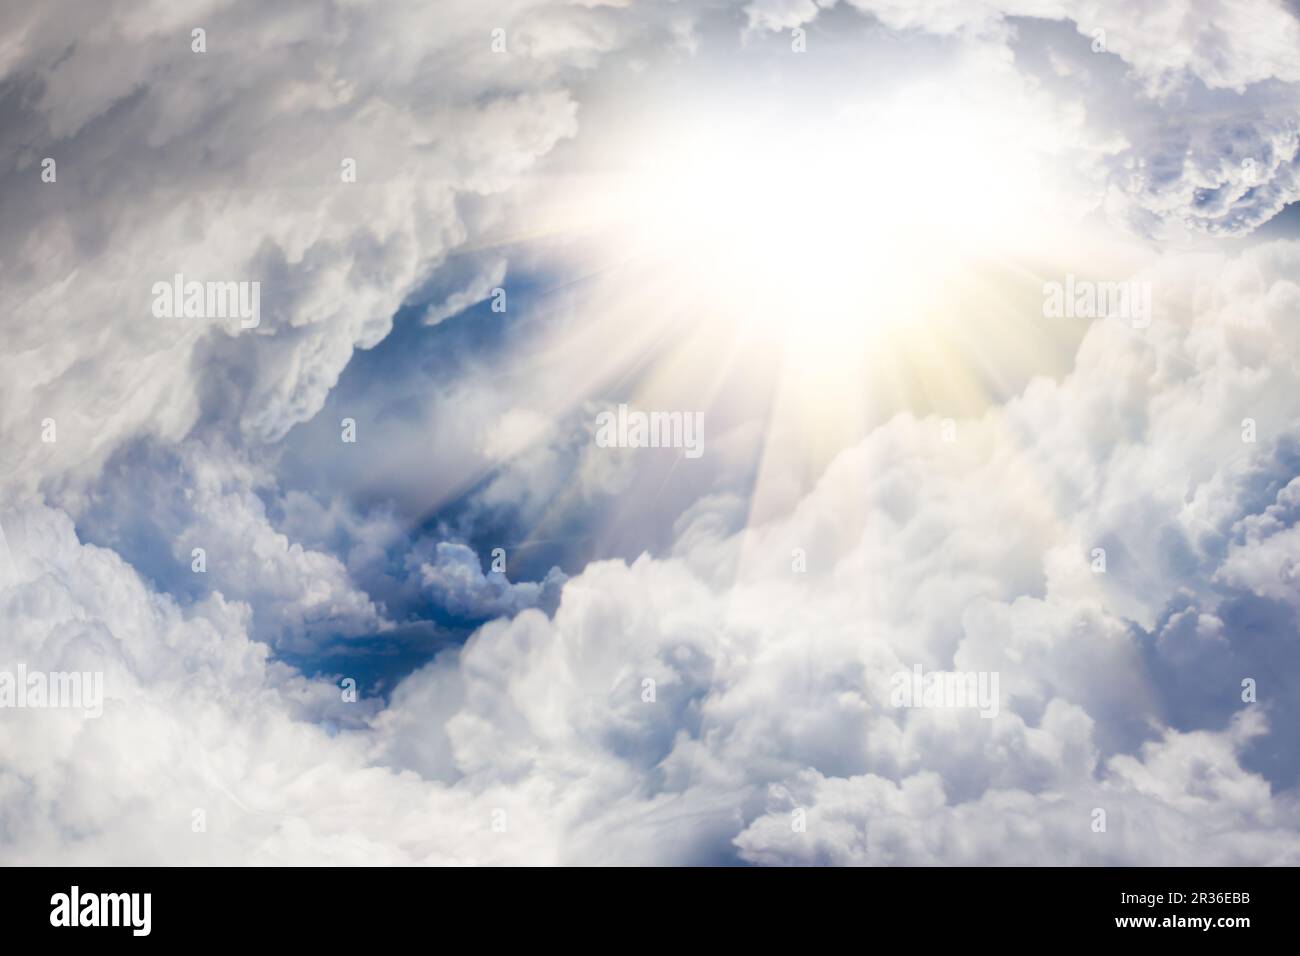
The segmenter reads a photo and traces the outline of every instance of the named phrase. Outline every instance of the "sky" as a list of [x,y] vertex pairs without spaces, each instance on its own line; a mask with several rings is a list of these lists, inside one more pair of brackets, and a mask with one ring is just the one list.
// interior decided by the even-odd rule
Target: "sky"
[[[1300,5],[1278,0],[676,0],[49,2],[0,8],[0,864],[467,865],[1300,865],[1300,84]],[[22,673],[102,675],[102,713],[7,700],[4,677]],[[256,316],[158,304],[176,277],[257,291]],[[991,699],[899,701],[899,686],[942,674],[977,677]],[[614,422],[676,414],[661,448]]]

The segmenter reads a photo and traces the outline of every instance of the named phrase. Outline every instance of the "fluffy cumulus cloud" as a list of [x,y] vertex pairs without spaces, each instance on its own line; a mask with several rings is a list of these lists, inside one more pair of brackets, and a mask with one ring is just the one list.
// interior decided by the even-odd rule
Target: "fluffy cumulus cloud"
[[[176,440],[203,418],[222,419],[250,441],[273,440],[316,412],[354,350],[382,340],[405,293],[468,235],[460,197],[498,194],[574,127],[575,103],[555,79],[588,45],[557,36],[546,57],[476,57],[492,27],[534,17],[527,4],[462,4],[458,10],[401,2],[376,13],[356,4],[297,4],[253,16],[247,4],[135,5],[98,9],[72,3],[6,10],[4,194],[11,252],[4,257],[6,333],[4,426],[27,476],[94,466],[127,435],[143,431]],[[260,281],[265,292],[256,334],[235,337],[231,322],[150,322],[153,285],[179,274],[198,281]],[[43,462],[24,440],[33,416],[55,418],[65,437]],[[23,188],[46,157],[56,160],[57,188],[43,192]],[[355,189],[339,189],[345,158],[356,161]],[[206,30],[207,53],[192,52],[191,25]]]
[[[1186,230],[1238,235],[1256,228],[1300,196],[1295,166],[1300,149],[1300,105],[1293,84],[1300,82],[1300,63],[1293,53],[1300,43],[1300,20],[1281,2],[1205,3],[1187,0],[1151,6],[1112,0],[847,0],[848,4],[893,31],[926,33],[1019,52],[1026,32],[1039,42],[1042,22],[1063,24],[1074,42],[1055,44],[1043,80],[1075,84],[1090,117],[1088,133],[1111,214],[1139,231],[1160,235]],[[747,9],[751,26],[770,30],[813,29],[831,3],[796,0],[752,0]],[[1133,98],[1148,100],[1149,109],[1131,109]],[[1125,90],[1123,105],[1114,90]]]
[[[247,609],[215,597],[185,610],[149,589],[110,551],[78,543],[69,520],[46,508],[3,516],[17,571],[5,591],[6,614],[31,665],[58,671],[94,659],[108,685],[104,718],[39,727],[46,753],[7,741],[7,811],[24,823],[14,853],[163,860],[174,846],[160,835],[137,843],[126,835],[169,818],[184,831],[190,806],[216,809],[220,838],[192,841],[197,859],[414,861],[743,859],[755,862],[1297,862],[1296,806],[1268,764],[1248,769],[1264,742],[1288,734],[1288,703],[1276,689],[1201,728],[1170,717],[1180,675],[1207,695],[1236,701],[1242,675],[1281,688],[1296,682],[1296,658],[1263,646],[1289,631],[1253,632],[1215,616],[1243,596],[1278,607],[1291,634],[1297,605],[1292,553],[1273,540],[1290,512],[1299,350],[1286,344],[1300,308],[1300,248],[1287,242],[1221,264],[1229,289],[1243,269],[1264,278],[1253,292],[1266,305],[1234,320],[1211,308],[1154,325],[1148,337],[1106,321],[1089,331],[1075,372],[1062,384],[1041,383],[1006,409],[960,425],[960,441],[940,442],[938,421],[901,417],[843,456],[788,519],[682,549],[675,558],[596,563],[567,584],[553,618],[533,610],[488,625],[402,682],[386,708],[331,737],[319,726],[347,715],[334,690],[276,669],[245,633]],[[890,674],[914,666],[999,671],[1006,711],[999,716],[890,707]],[[481,572],[460,572],[457,551],[442,547],[425,572],[481,591]],[[1264,435],[1253,449],[1239,441],[1242,410],[1256,413]],[[1107,541],[1111,570],[1101,579],[1090,571],[1089,544]],[[101,786],[114,749],[131,741],[133,760]],[[1234,667],[1199,668],[1197,655],[1219,647]],[[1204,461],[1207,446],[1223,452],[1189,484],[1186,460]],[[1118,435],[1117,402],[1143,427]],[[807,551],[808,572],[791,572],[793,548]],[[1089,829],[1096,808],[1108,812],[1106,835]],[[169,806],[127,808],[145,793]],[[506,811],[507,834],[491,829],[495,809]],[[806,833],[790,827],[793,810],[806,810]],[[90,835],[58,846],[60,827]],[[1239,350],[1206,347],[1206,336],[1237,343]],[[349,812],[373,800],[393,812]],[[164,730],[143,727],[165,712]]]
[[292,541],[272,525],[258,491],[273,484],[273,476],[243,461],[219,441],[213,447],[189,440],[171,449],[145,445],[128,447],[110,459],[83,509],[76,509],[84,535],[137,557],[137,566],[178,598],[202,599],[212,590],[254,607],[257,635],[269,644],[300,648],[330,634],[361,635],[392,628],[379,607],[354,584],[345,565],[335,556]]
[[[918,29],[937,33],[988,32],[999,23],[1014,18],[1036,18],[1066,21],[1094,41],[1098,52],[1109,51],[1119,55],[1143,81],[1160,90],[1191,76],[1211,87],[1241,90],[1248,85],[1272,79],[1293,82],[1300,80],[1300,69],[1291,53],[1300,35],[1300,25],[1284,4],[1275,0],[1253,5],[1246,0],[1210,3],[1182,0],[1158,6],[1127,4],[1117,0],[950,0],[846,0],[850,5],[897,29]],[[811,2],[802,8],[803,19],[811,19],[817,9]],[[782,5],[754,2],[753,11]]]
[[[103,674],[102,715],[29,707],[0,709],[0,859],[14,863],[205,863],[1300,864],[1300,756],[1290,739],[1300,708],[1300,240],[1235,243],[1298,197],[1300,22],[1280,4],[1052,2],[577,4],[502,3],[44,4],[0,12],[0,231],[0,327],[0,669]],[[543,402],[530,387],[581,381],[548,353],[497,378],[471,308],[515,276],[511,215],[582,172],[562,167],[595,86],[636,82],[647,59],[758,45],[766,32],[807,26],[811,42],[846,24],[996,66],[1036,103],[1060,106],[1071,196],[1149,249],[1137,279],[1154,290],[1151,324],[1080,318],[1068,368],[955,420],[905,409],[848,441],[786,507],[758,514],[736,450],[762,444],[741,426],[705,438],[718,475],[684,492],[627,448],[598,454],[583,427],[600,394]],[[261,282],[261,324],[157,319],[150,310],[152,284],[173,277]],[[997,674],[996,711],[896,706],[896,675],[915,670]],[[372,650],[390,640],[423,652],[383,694],[340,692],[349,646]],[[639,556],[601,540],[571,514],[624,498],[657,517]],[[526,554],[550,546],[534,533],[502,570],[483,541],[526,525],[584,539],[564,572]],[[331,395],[350,388],[397,397],[370,405],[345,466]],[[399,334],[427,337],[363,379],[339,385],[360,349],[378,353]],[[298,666],[326,647],[339,667]],[[45,157],[57,160],[57,182],[40,182]],[[388,492],[435,483],[436,497]],[[340,180],[343,159],[356,159],[357,182]],[[205,29],[207,52],[192,52],[192,28]]]

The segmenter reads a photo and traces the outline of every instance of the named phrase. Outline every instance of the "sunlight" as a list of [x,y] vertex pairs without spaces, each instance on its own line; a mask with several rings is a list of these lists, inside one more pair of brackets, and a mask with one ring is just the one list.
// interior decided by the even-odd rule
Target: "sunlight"
[[567,379],[574,396],[629,385],[628,397],[644,407],[707,409],[715,421],[761,416],[764,448],[752,504],[760,512],[783,510],[817,479],[834,456],[899,411],[948,416],[977,415],[1004,390],[1073,349],[1054,337],[1081,334],[1041,320],[1041,280],[1097,238],[1077,223],[1053,178],[1051,120],[1021,105],[1002,109],[987,90],[972,98],[950,83],[815,104],[749,96],[743,91],[645,107],[602,127],[585,145],[588,165],[581,179],[550,181],[543,220],[550,255],[565,257],[556,270],[583,277],[565,308],[577,318],[545,352],[569,357],[578,372]]
[[970,257],[1005,252],[1031,211],[1037,182],[1028,154],[1011,137],[999,139],[982,120],[896,106],[850,114],[804,117],[696,113],[678,125],[645,138],[654,146],[640,152],[615,198],[636,255],[659,263],[673,274],[674,284],[706,303],[711,316],[746,326],[753,333],[822,343],[827,351],[816,358],[832,362],[885,327],[916,322],[944,301],[944,286]]

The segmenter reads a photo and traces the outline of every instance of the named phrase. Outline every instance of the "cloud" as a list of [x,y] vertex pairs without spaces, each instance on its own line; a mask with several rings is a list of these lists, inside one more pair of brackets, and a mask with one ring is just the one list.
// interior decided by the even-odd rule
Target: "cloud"
[[1227,88],[1242,92],[1248,85],[1274,79],[1292,83],[1300,81],[1300,70],[1292,53],[1300,36],[1300,21],[1279,1],[1256,4],[1243,0],[1221,3],[1199,3],[1194,0],[1180,0],[1155,7],[1138,6],[1115,0],[963,0],[848,0],[849,4],[895,30],[918,29],[940,34],[968,32],[987,35],[999,21],[1024,18],[1068,20],[1090,39],[1102,40],[1102,51],[1120,56],[1153,92],[1165,92],[1190,75],[1212,89]]
[[[800,3],[739,3],[727,9],[508,4],[260,5],[122,6],[115,16],[64,3],[0,13],[0,114],[13,135],[0,150],[0,207],[13,250],[0,264],[5,352],[0,358],[0,665],[105,673],[104,716],[17,709],[0,721],[0,848],[18,863],[1300,863],[1293,728],[1300,696],[1295,559],[1300,437],[1300,243],[1150,252],[1155,319],[1147,330],[1104,319],[1086,328],[1068,374],[1036,378],[942,433],[940,416],[904,411],[863,431],[806,487],[788,473],[771,478],[790,508],[755,507],[753,460],[778,446],[752,417],[710,418],[708,469],[670,486],[673,466],[588,444],[590,414],[662,328],[634,323],[564,324],[576,302],[604,321],[627,290],[616,282],[468,333],[454,322],[515,268],[512,230],[546,221],[547,206],[525,207],[600,152],[563,152],[612,75],[633,87],[651,59],[687,58],[724,35],[858,13]],[[1147,238],[1184,228],[1214,235],[1246,235],[1296,196],[1296,20],[1275,6],[856,2],[914,51],[960,61],[956,76],[995,78],[1023,116],[1060,115],[1051,146],[1080,217],[1103,210]],[[255,330],[152,318],[147,291],[174,274],[262,282],[263,323]],[[358,702],[287,662],[378,637],[426,651],[395,688],[364,680]],[[890,706],[890,676],[914,668],[999,673],[999,716]],[[521,574],[516,541],[610,515],[626,521],[580,555],[577,572]],[[356,351],[401,352],[340,387]],[[458,647],[431,638],[446,616],[474,632]],[[1030,17],[1062,21],[1033,61]],[[484,566],[484,539],[508,543],[508,574]],[[360,442],[340,452],[336,410],[358,419]],[[956,149],[915,166],[929,174],[963,158]],[[1105,27],[1108,55],[1089,50],[1091,25]],[[44,156],[58,158],[57,184],[39,182]],[[208,53],[190,52],[194,25],[207,29]],[[342,158],[357,159],[358,182],[340,180]],[[208,571],[191,572],[192,547],[206,549]],[[499,25],[512,52],[490,52]],[[557,345],[529,356],[519,342]]]
[[[17,564],[16,578],[0,591],[0,612],[6,622],[5,662],[16,655],[35,669],[95,668],[105,672],[105,712],[97,721],[59,710],[8,710],[0,729],[6,760],[0,771],[6,860],[16,864],[53,862],[193,863],[466,863],[503,861],[505,854],[491,845],[492,808],[506,799],[490,788],[473,796],[430,785],[413,776],[368,766],[363,738],[355,736],[374,702],[343,703],[338,687],[301,678],[292,668],[270,661],[267,648],[246,638],[247,609],[216,596],[186,611],[149,587],[112,552],[78,542],[69,519],[49,508],[30,507],[1,514]],[[509,846],[539,856],[545,847],[527,838],[529,813],[522,807],[513,819],[518,837]]]
[[334,636],[362,636],[393,629],[393,624],[373,601],[353,583],[345,566],[332,554],[303,546],[274,528],[259,493],[274,492],[274,478],[267,468],[253,465],[219,440],[212,446],[191,440],[172,448],[145,445],[131,446],[111,460],[88,503],[78,516],[83,533],[129,556],[170,594],[200,601],[213,592],[248,605],[253,611],[250,627],[257,638],[283,651],[301,651]]
[[[1300,851],[1294,835],[1294,807],[1279,813],[1262,781],[1242,771],[1232,751],[1258,729],[1258,719],[1245,714],[1225,733],[1172,734],[1144,748],[1141,757],[1115,758],[1104,783],[1092,779],[1092,761],[1086,747],[1086,716],[1054,705],[1045,717],[1041,759],[1063,779],[1039,793],[1000,789],[987,791],[976,800],[955,805],[947,799],[942,776],[926,771],[895,781],[870,774],[830,779],[811,769],[772,789],[766,812],[736,838],[742,857],[750,863],[820,865],[1043,865],[1126,865],[1149,856],[1153,844],[1161,847],[1161,865],[1293,864]],[[1048,736],[1072,720],[1080,734],[1074,741]],[[803,811],[802,831],[796,832],[791,824],[796,810]],[[1105,831],[1094,831],[1092,821],[1104,819]]]
[[821,5],[811,0],[752,0],[745,9],[750,26],[775,30],[787,29],[800,26],[816,17]]
[[[369,348],[386,336],[403,297],[470,234],[458,197],[490,197],[509,188],[543,154],[575,130],[575,103],[555,77],[571,58],[590,52],[558,40],[545,56],[493,57],[489,30],[528,12],[528,4],[461,4],[458,12],[405,2],[372,12],[344,3],[323,23],[311,3],[255,12],[249,4],[213,3],[183,11],[126,4],[117,16],[68,3],[6,12],[5,34],[15,38],[0,62],[9,146],[0,153],[0,183],[14,244],[3,265],[6,353],[0,364],[6,386],[0,425],[23,482],[63,472],[90,473],[127,438],[143,433],[178,442],[201,420],[222,421],[250,442],[274,441],[316,412],[356,348]],[[181,273],[193,280],[261,282],[262,325],[242,333],[231,323],[152,318],[151,286]],[[57,421],[62,440],[50,447],[36,440],[45,417]],[[190,29],[207,29],[207,53],[192,52]],[[57,160],[57,183],[41,183],[43,157]],[[343,159],[356,159],[357,182],[343,182]]]
[[[1025,75],[1050,81],[1030,65],[1044,41],[1052,48],[1052,69],[1074,78],[1068,96],[1088,112],[1086,134],[1074,147],[1094,156],[1079,165],[1104,174],[1107,214],[1140,234],[1152,235],[1180,229],[1244,236],[1300,197],[1296,166],[1300,145],[1300,68],[1292,52],[1300,42],[1300,20],[1281,3],[1199,3],[1187,0],[1149,9],[1121,2],[1031,0],[990,3],[943,0],[921,3],[892,0],[849,0],[851,5],[894,31],[921,31],[1014,52]],[[1036,23],[1044,19],[1069,23],[1079,35],[1070,42],[1055,40]],[[1119,58],[1123,71],[1110,70],[1107,58]]]
[[[111,552],[76,542],[69,520],[46,507],[2,516],[20,579],[3,593],[16,651],[51,669],[69,663],[55,649],[89,641],[111,688],[103,722],[49,722],[25,713],[30,741],[6,772],[11,801],[12,859],[160,861],[176,847],[128,840],[144,825],[186,827],[190,805],[221,808],[184,852],[189,859],[261,861],[480,862],[689,861],[933,863],[1076,861],[1081,863],[1294,862],[1300,850],[1293,797],[1242,765],[1247,754],[1288,726],[1276,720],[1277,692],[1232,708],[1219,726],[1179,731],[1165,723],[1161,683],[1129,614],[1190,599],[1214,607],[1216,568],[1241,566],[1206,532],[1220,526],[1248,545],[1289,513],[1290,479],[1262,498],[1242,476],[1280,466],[1276,451],[1296,413],[1295,351],[1272,347],[1290,335],[1297,244],[1275,242],[1225,262],[1199,310],[1162,316],[1142,335],[1111,319],[1092,325],[1073,373],[1059,385],[1040,380],[1009,407],[960,424],[956,443],[940,441],[937,421],[902,415],[841,456],[789,517],[708,542],[695,522],[694,545],[678,557],[594,563],[566,584],[553,619],[533,609],[489,624],[400,683],[387,707],[331,737],[320,723],[342,719],[333,690],[295,676],[245,637],[246,612],[216,596],[185,611],[151,590]],[[999,670],[1007,704],[994,721],[971,712],[899,711],[888,704],[889,674],[912,665]],[[1155,528],[1181,532],[1199,574],[1164,577]],[[1086,544],[1108,534],[1128,556],[1156,562],[1141,573],[1114,558],[1104,577],[1090,571]],[[481,595],[487,578],[455,573],[472,555],[442,546],[429,572]],[[1241,274],[1261,276],[1255,295],[1272,307],[1231,320],[1209,303],[1241,303]],[[1244,407],[1278,428],[1256,448],[1243,447],[1236,419]],[[1267,358],[1251,377],[1228,350],[1196,347],[1209,334]],[[1210,464],[1198,480],[1226,496],[1170,484],[1191,453]],[[105,780],[102,754],[138,737],[135,762]],[[1247,648],[1246,637],[1206,619],[1207,638]],[[1115,402],[1144,427],[1116,433]],[[808,571],[795,572],[789,558],[794,545],[807,549]],[[167,732],[148,733],[138,721],[165,713]],[[1230,438],[1245,458],[1204,454]],[[807,809],[805,833],[789,828],[792,809]],[[491,830],[492,809],[507,811],[506,834]],[[1106,833],[1091,831],[1093,809],[1107,810]],[[1176,670],[1181,645],[1156,648]],[[1188,263],[1173,258],[1165,268],[1188,281]],[[96,781],[96,803],[70,799]],[[1055,422],[1035,433],[1023,427],[1028,418]],[[1116,478],[1097,481],[1101,462],[1110,462]],[[1218,693],[1237,694],[1235,672]]]
[[[1152,652],[1134,618],[1191,600],[1208,609],[1232,600],[1213,585],[1224,552],[1209,529],[1278,520],[1279,507],[1254,500],[1245,481],[1227,498],[1172,482],[1192,456],[1204,464],[1198,482],[1215,488],[1248,470],[1274,468],[1296,416],[1293,349],[1250,349],[1273,358],[1247,378],[1228,352],[1195,347],[1202,336],[1248,334],[1258,342],[1288,337],[1295,243],[1263,246],[1221,264],[1219,296],[1202,288],[1197,311],[1167,315],[1144,336],[1113,320],[1092,326],[1074,372],[1060,385],[1039,381],[1007,408],[959,425],[956,444],[941,442],[937,421],[900,417],[843,455],[789,518],[727,537],[718,549],[697,544],[678,559],[592,566],[568,583],[553,623],[527,615],[483,628],[461,653],[409,678],[401,693],[460,680],[437,759],[417,766],[434,777],[574,779],[560,791],[583,803],[569,845],[596,829],[636,859],[657,861],[663,800],[681,805],[671,846],[706,846],[725,859],[717,834],[730,828],[741,858],[755,862],[950,863],[1072,861],[1091,863],[1286,862],[1297,858],[1294,797],[1245,765],[1267,740],[1283,736],[1294,664],[1273,657],[1270,701],[1221,708],[1220,724],[1178,731],[1165,724],[1179,700],[1167,677],[1223,682],[1207,694],[1238,701],[1240,676],[1186,659],[1187,639],[1160,638]],[[886,692],[889,674],[912,665],[1000,672],[1008,710],[991,722],[969,713],[891,710]],[[1265,448],[1243,445],[1238,418],[1245,409],[1279,425]],[[1226,642],[1246,664],[1255,638],[1248,629],[1217,627],[1205,614],[1212,640]],[[1162,289],[1195,286],[1196,266],[1174,257],[1156,277]],[[1253,294],[1280,306],[1258,315],[1241,296],[1240,277],[1253,271],[1263,280]],[[1104,577],[1090,569],[1089,544],[1110,540],[1112,560]],[[621,828],[631,801],[656,822],[639,835]],[[795,574],[789,558],[795,546],[807,549],[809,571]],[[808,808],[808,832],[791,830],[790,810]],[[1094,808],[1108,810],[1105,834],[1090,829]],[[1245,306],[1235,323],[1207,303]],[[658,702],[640,700],[645,678],[657,681]],[[409,722],[397,697],[384,722]],[[606,781],[597,799],[578,775]]]
[[512,585],[506,577],[504,569],[505,556],[504,549],[492,559],[500,558],[502,569],[493,568],[485,573],[475,552],[467,546],[448,542],[438,542],[430,559],[418,562],[421,583],[438,605],[458,617],[474,620],[510,616],[524,609],[537,606],[542,600],[546,589],[554,587],[563,580],[563,575],[555,572],[543,583],[524,582]]

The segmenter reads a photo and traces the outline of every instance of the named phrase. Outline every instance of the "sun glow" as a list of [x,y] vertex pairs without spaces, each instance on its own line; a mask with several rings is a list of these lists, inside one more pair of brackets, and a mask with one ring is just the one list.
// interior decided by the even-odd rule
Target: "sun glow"
[[580,174],[552,184],[545,230],[564,239],[565,273],[583,277],[565,292],[577,317],[551,349],[570,356],[585,377],[571,382],[574,394],[620,388],[644,408],[705,408],[715,423],[759,414],[764,422],[763,455],[783,476],[763,476],[753,498],[760,507],[765,488],[795,488],[817,478],[834,455],[899,410],[959,417],[977,414],[1026,369],[1043,370],[1054,330],[1041,320],[1042,277],[1082,233],[1071,224],[1043,155],[1055,140],[1050,127],[1026,122],[1027,107],[975,108],[950,85],[823,105],[777,96],[658,105],[601,127]]
[[722,324],[732,336],[780,347],[786,381],[816,380],[819,391],[859,385],[882,348],[897,349],[900,337],[974,307],[970,287],[980,262],[1009,256],[1016,243],[1029,235],[1040,183],[1031,152],[1018,141],[1022,133],[1001,135],[986,118],[898,101],[866,109],[803,113],[731,109],[697,110],[645,128],[622,151],[634,159],[593,198],[618,223],[619,247],[643,274],[642,283],[690,304],[696,325]]

